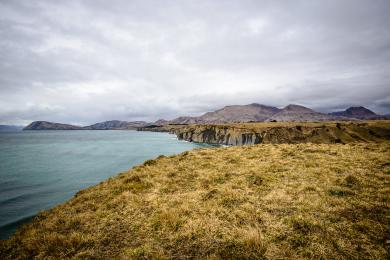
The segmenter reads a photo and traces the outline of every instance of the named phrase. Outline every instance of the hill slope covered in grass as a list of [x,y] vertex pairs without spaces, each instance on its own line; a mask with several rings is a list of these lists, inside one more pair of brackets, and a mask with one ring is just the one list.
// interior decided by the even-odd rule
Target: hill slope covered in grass
[[91,188],[81,191],[70,201],[40,214],[32,223],[23,227],[9,240],[0,242],[0,259],[40,257],[85,258],[251,258],[285,258],[388,259],[390,224],[389,192],[390,176],[390,142],[377,143],[341,144],[273,144],[194,150],[170,157],[160,156]]

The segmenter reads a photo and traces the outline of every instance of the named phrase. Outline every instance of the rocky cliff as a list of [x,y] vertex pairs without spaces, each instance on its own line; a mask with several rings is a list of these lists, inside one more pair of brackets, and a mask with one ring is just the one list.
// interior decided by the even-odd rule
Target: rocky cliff
[[[358,141],[363,142],[390,140],[390,121],[383,121],[381,122],[350,122],[342,123],[338,122],[330,123],[269,123],[243,124],[219,125],[198,125],[165,127],[164,129],[160,129],[177,135],[178,139],[193,142],[228,145],[240,145],[268,143],[349,143]],[[153,131],[158,131],[158,128],[154,128]]]

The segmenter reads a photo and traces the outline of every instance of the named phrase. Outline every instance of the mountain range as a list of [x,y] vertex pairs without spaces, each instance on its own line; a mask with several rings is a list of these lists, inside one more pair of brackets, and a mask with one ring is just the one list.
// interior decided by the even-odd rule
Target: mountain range
[[160,119],[153,123],[155,125],[178,124],[203,124],[210,123],[214,124],[227,123],[254,122],[291,121],[299,122],[320,121],[350,120],[363,119],[390,119],[390,117],[379,115],[368,109],[363,107],[351,107],[343,111],[340,111],[327,114],[317,112],[309,108],[299,105],[291,104],[281,109],[275,107],[254,103],[246,105],[238,105],[226,106],[223,108],[212,112],[208,112],[198,117],[181,117],[171,120]]
[[246,105],[236,105],[226,106],[213,112],[209,112],[197,117],[182,116],[171,120],[160,119],[155,122],[150,123],[142,121],[129,122],[125,121],[114,120],[97,123],[89,126],[77,126],[66,124],[55,123],[43,121],[37,121],[33,122],[24,128],[24,130],[115,130],[135,129],[150,126],[160,126],[170,124],[218,124],[229,123],[252,122],[308,122],[348,120],[361,120],[384,119],[390,119],[390,116],[378,115],[369,109],[362,107],[351,107],[343,111],[334,112],[327,114],[317,112],[309,108],[299,105],[291,104],[281,109],[275,107],[254,103]]
[[44,121],[35,121],[28,125],[22,130],[109,130],[113,129],[118,130],[125,130],[136,129],[148,125],[148,123],[143,121],[137,121],[131,122],[115,120],[110,120],[112,121],[107,121],[98,123],[88,126],[78,126],[67,124],[56,123]]

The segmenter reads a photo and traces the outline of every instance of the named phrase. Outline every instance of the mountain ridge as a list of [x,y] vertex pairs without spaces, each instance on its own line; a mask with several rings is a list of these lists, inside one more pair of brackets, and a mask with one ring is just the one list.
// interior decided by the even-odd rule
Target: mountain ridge
[[143,121],[135,121],[131,122],[116,120],[111,120],[97,123],[87,126],[79,126],[68,124],[59,123],[44,121],[35,121],[31,123],[27,126],[22,129],[24,130],[128,130],[132,129],[134,130],[140,127],[143,127],[149,124]]
[[237,123],[260,122],[308,122],[331,121],[366,120],[373,120],[390,119],[390,116],[379,115],[364,107],[350,107],[343,111],[339,111],[326,114],[315,111],[305,106],[294,104],[289,104],[283,108],[279,108],[271,106],[256,103],[252,103],[247,105],[230,105],[213,111],[207,112],[199,116],[181,116],[170,120],[160,119],[154,122],[136,121],[131,121],[111,120],[97,123],[87,126],[77,126],[69,124],[65,124],[45,121],[34,121],[22,130],[128,130],[155,126],[174,125],[205,124],[218,124]]
[[117,120],[109,120],[111,121],[107,121],[96,123],[92,125],[84,127],[84,129],[89,130],[106,130],[115,129],[119,130],[134,129],[145,126],[148,123],[144,121],[134,121],[130,122]]
[[270,117],[265,121],[276,122],[298,122],[321,121],[327,121],[344,120],[348,120],[345,118],[340,116],[336,116],[320,113],[313,110],[309,108],[299,105],[294,104],[290,104],[285,107],[275,114]]

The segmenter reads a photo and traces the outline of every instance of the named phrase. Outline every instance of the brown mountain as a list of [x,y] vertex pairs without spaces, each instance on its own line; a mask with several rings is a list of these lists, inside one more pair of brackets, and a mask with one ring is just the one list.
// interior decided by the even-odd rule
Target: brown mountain
[[223,108],[212,112],[208,112],[198,117],[179,117],[171,121],[159,120],[153,123],[157,125],[174,124],[188,124],[221,123],[226,123],[249,122],[260,122],[264,121],[271,116],[280,111],[278,108],[254,103],[253,104],[243,105],[236,105],[226,106]]
[[170,121],[168,120],[162,119],[160,119],[156,121],[152,124],[157,125],[165,125],[169,124]]
[[136,129],[148,125],[148,123],[141,121],[128,122],[126,121],[112,120],[98,123],[88,126],[83,127],[66,124],[57,123],[44,121],[35,121],[28,125],[22,130],[111,130],[132,129]]
[[268,118],[266,121],[270,121],[285,122],[289,121],[294,122],[300,122],[321,121],[326,121],[341,120],[346,119],[338,116],[323,114],[324,113],[319,113],[313,110],[303,106],[292,104],[289,105],[285,107],[277,113]]
[[330,114],[330,115],[348,117],[348,118],[367,119],[379,119],[384,116],[382,116],[378,115],[372,111],[364,107],[360,106],[358,107],[350,107],[347,109],[343,111],[339,111],[331,113]]
[[170,121],[167,121],[167,124],[190,124],[205,123],[198,117],[192,117],[186,116],[183,116],[176,118]]
[[144,127],[147,123],[143,121],[137,121],[131,122],[115,120],[110,120],[112,121],[107,121],[98,123],[88,126],[84,127],[84,129],[89,130],[111,130],[130,129],[136,129],[140,127]]
[[209,123],[230,123],[237,122],[264,121],[271,116],[280,111],[278,108],[259,104],[254,103],[247,105],[237,105],[227,106],[221,109],[217,110],[213,112],[208,112],[198,118],[202,121]]
[[82,130],[83,128],[79,126],[77,126],[66,124],[56,123],[44,121],[35,121],[22,129],[25,130]]

